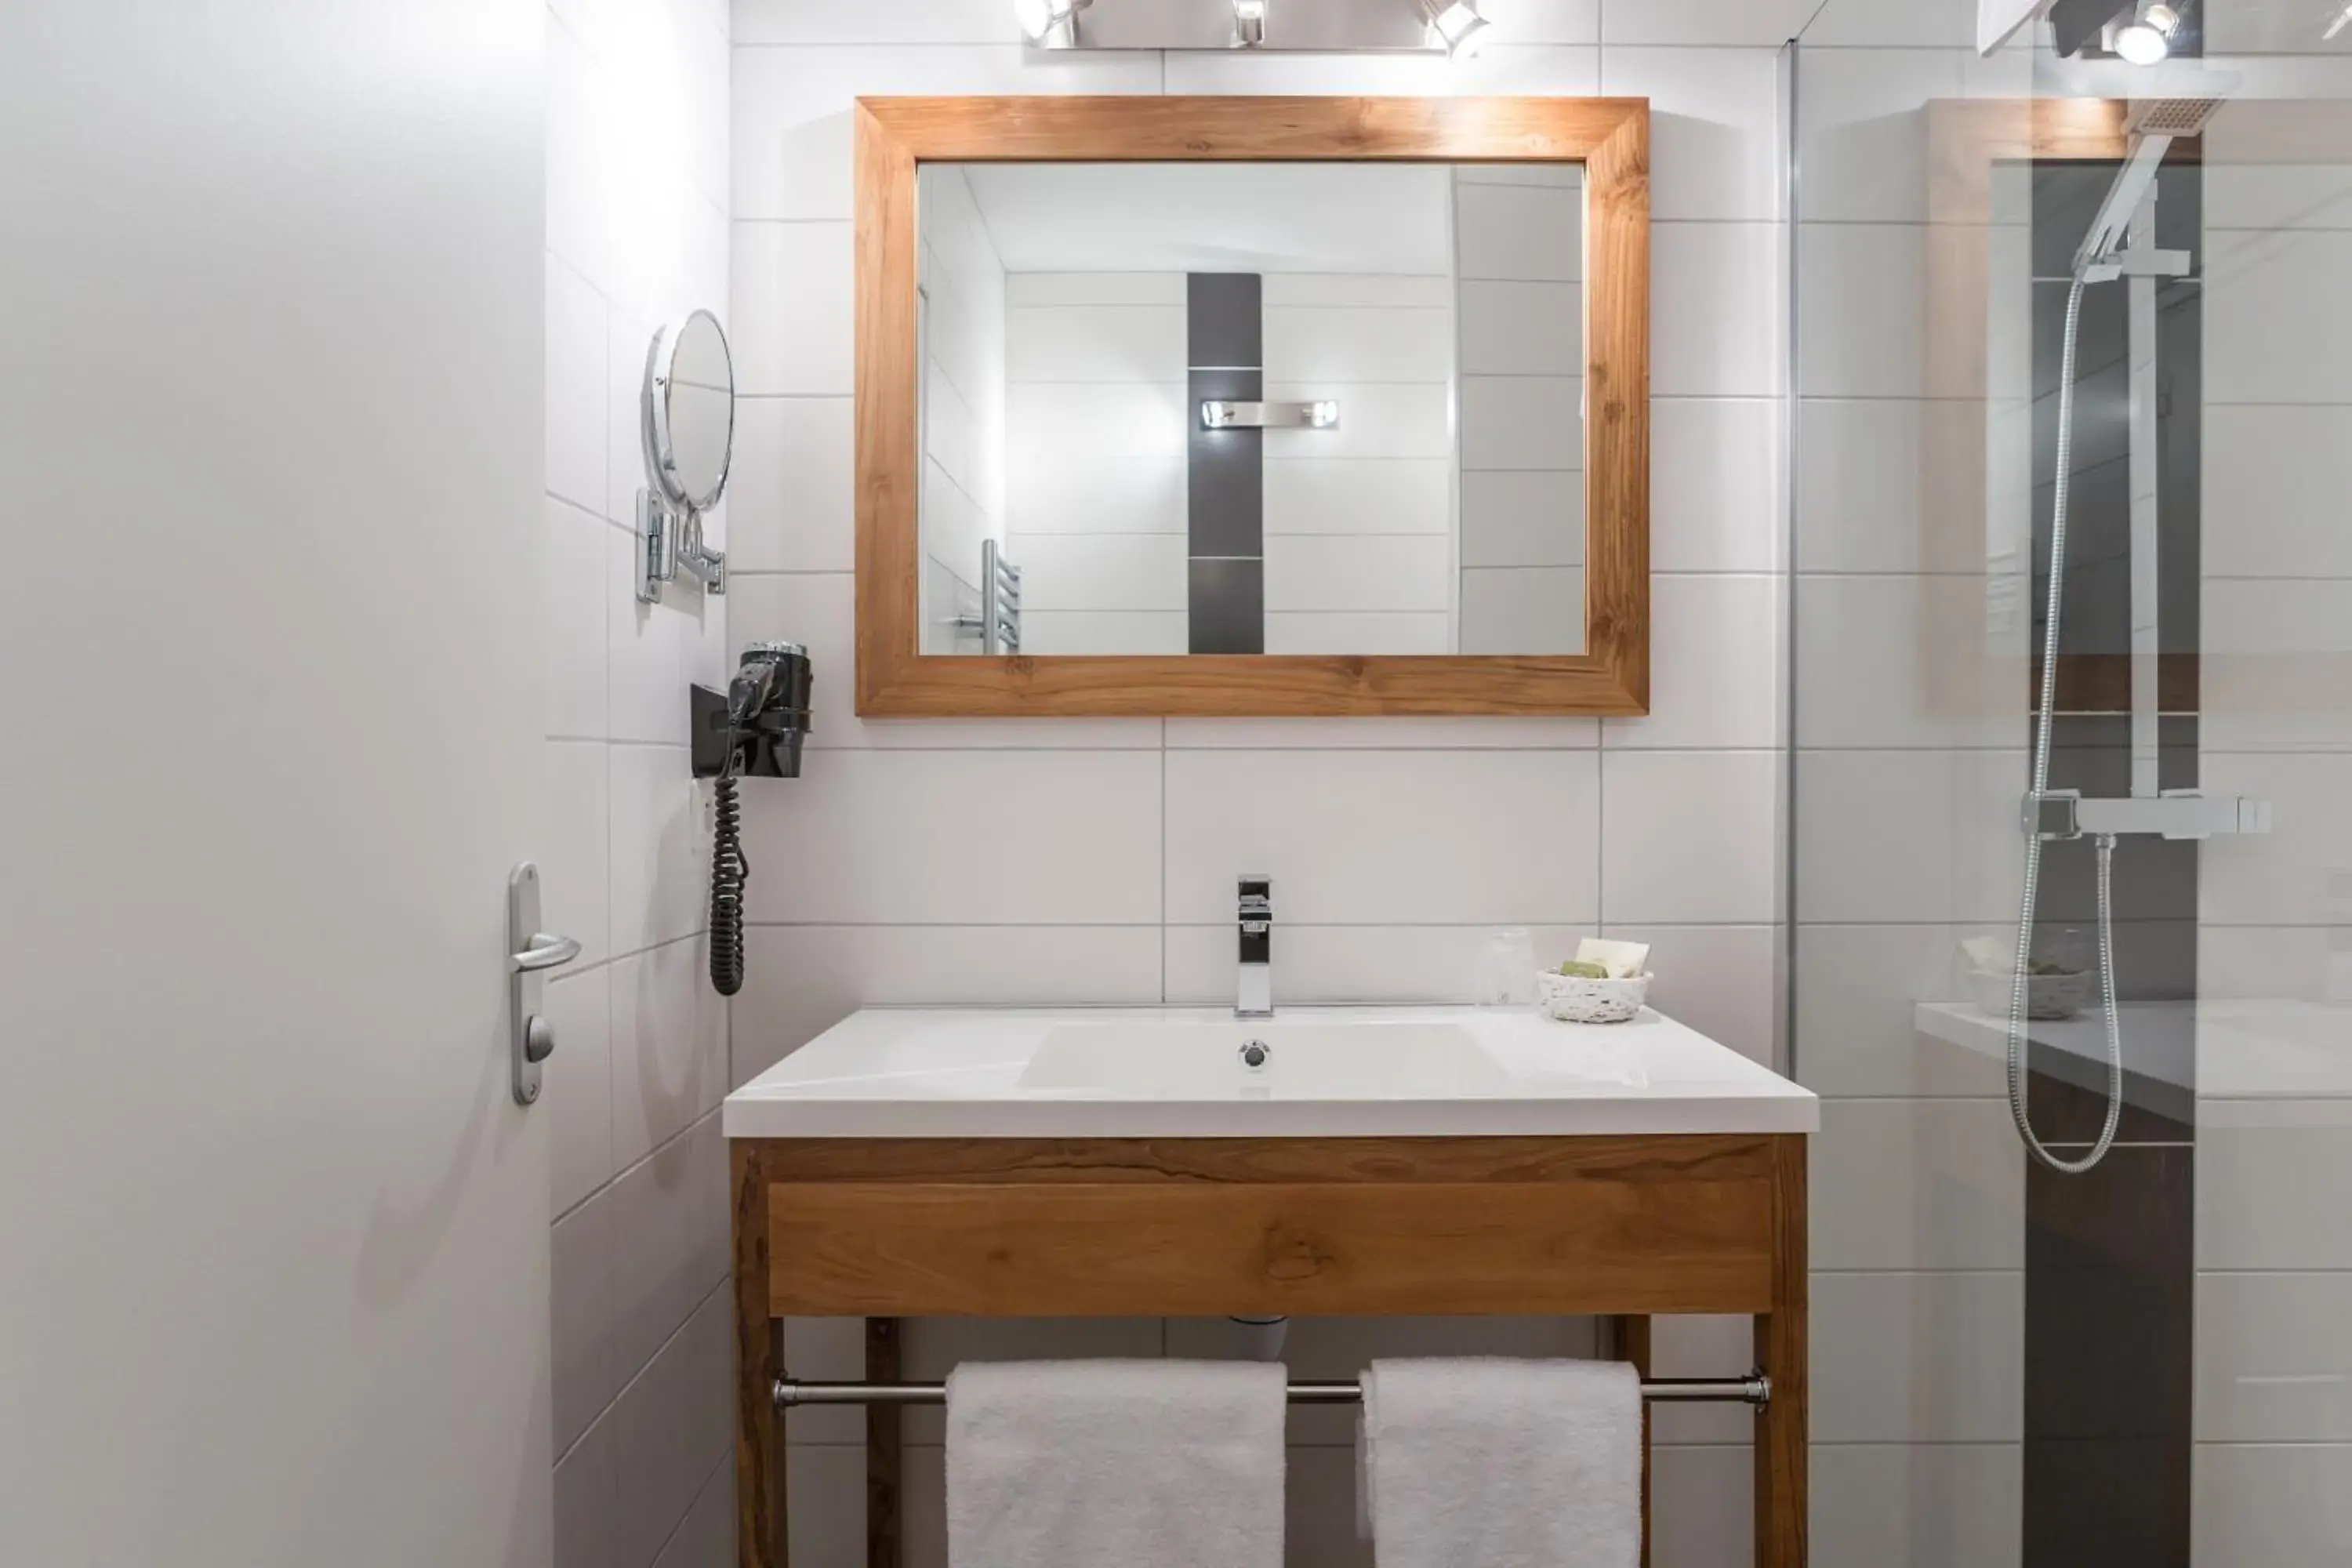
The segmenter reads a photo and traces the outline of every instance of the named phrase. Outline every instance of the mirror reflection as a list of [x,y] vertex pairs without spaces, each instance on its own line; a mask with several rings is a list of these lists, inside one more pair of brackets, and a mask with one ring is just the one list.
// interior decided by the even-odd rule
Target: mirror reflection
[[924,163],[918,174],[923,652],[933,654],[1561,654],[1584,649],[1583,188],[1580,164],[1306,163]]
[[713,507],[723,489],[729,466],[734,410],[734,388],[729,347],[722,329],[712,312],[698,310],[674,332],[656,341],[646,388],[648,409],[647,434],[655,474],[671,500],[698,512]]

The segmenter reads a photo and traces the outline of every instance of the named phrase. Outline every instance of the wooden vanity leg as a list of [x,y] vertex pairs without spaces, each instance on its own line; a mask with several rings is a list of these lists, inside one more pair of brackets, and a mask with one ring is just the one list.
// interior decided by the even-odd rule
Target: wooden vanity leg
[[1755,1440],[1755,1538],[1757,1568],[1804,1568],[1808,1546],[1808,1215],[1805,1136],[1793,1134],[1775,1137],[1772,1217],[1774,1258],[1772,1311],[1755,1320],[1755,1359],[1771,1382],[1770,1401],[1758,1420]]
[[[1620,1315],[1612,1319],[1615,1358],[1631,1363],[1644,1381],[1653,1375],[1652,1319],[1645,1315]],[[1650,1408],[1645,1402],[1643,1409],[1641,1497],[1642,1535],[1640,1563],[1646,1568],[1651,1561],[1653,1472],[1651,1460],[1652,1444],[1652,1419]]]
[[767,1185],[755,1145],[739,1141],[730,1146],[736,1346],[738,1375],[736,1425],[739,1568],[788,1568],[783,1421],[773,1403],[772,1389],[782,1369],[781,1324],[772,1315]]
[[[899,1406],[877,1404],[866,1406],[866,1516],[868,1568],[899,1568],[902,1552],[901,1522],[902,1452]],[[899,1319],[870,1316],[866,1321],[865,1376],[868,1383],[898,1383],[901,1374],[901,1337]]]

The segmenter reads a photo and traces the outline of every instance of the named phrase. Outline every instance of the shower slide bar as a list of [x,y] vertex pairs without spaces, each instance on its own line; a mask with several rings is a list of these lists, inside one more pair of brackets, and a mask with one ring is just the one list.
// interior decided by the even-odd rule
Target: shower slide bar
[[[772,1400],[778,1411],[811,1405],[943,1405],[947,1399],[944,1383],[863,1384],[811,1382],[779,1377],[773,1384]],[[1770,1403],[1770,1378],[1757,1371],[1740,1379],[1669,1379],[1643,1381],[1641,1387],[1643,1400],[1654,1403],[1745,1403],[1760,1410]],[[1361,1385],[1355,1381],[1292,1383],[1286,1395],[1292,1404],[1328,1405],[1360,1403]]]

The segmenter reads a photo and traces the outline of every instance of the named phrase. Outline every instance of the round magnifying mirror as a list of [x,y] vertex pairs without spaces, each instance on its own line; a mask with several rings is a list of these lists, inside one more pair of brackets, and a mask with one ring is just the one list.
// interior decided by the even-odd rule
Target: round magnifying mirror
[[712,312],[697,310],[678,328],[661,331],[651,346],[643,395],[644,430],[649,467],[659,487],[671,501],[699,514],[716,504],[724,489],[730,468],[735,399],[730,354],[725,333]]

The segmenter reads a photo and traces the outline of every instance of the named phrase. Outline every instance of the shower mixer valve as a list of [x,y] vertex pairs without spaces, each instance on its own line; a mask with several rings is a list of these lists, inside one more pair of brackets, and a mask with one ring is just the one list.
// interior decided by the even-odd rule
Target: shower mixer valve
[[2201,839],[2212,837],[2268,834],[2272,826],[2272,805],[2267,800],[2233,796],[2208,796],[2195,790],[2168,791],[2154,797],[2087,798],[2075,790],[2053,790],[2023,796],[2022,821],[2025,832],[2044,841],[2069,841],[2085,837],[2154,836],[2168,839]]

